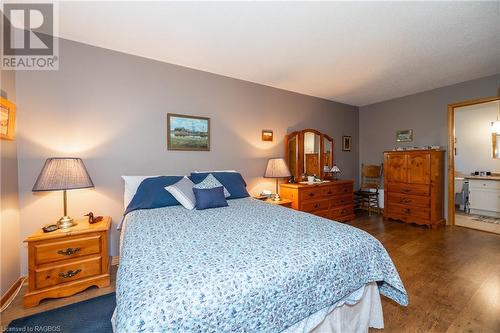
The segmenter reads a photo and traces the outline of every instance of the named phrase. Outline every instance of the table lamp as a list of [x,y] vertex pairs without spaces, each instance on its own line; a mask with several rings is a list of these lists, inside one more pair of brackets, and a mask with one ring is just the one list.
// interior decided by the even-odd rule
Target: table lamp
[[282,158],[272,158],[268,160],[268,161],[264,177],[267,178],[276,178],[276,192],[274,196],[273,200],[280,201],[281,199],[279,195],[278,180],[279,178],[283,178],[290,177],[291,175],[290,171],[286,163],[286,161]]
[[333,179],[336,180],[338,179],[338,174],[342,173],[341,172],[337,165],[335,164],[334,164],[331,170],[329,171],[331,171],[333,175]]
[[63,191],[64,216],[60,218],[57,224],[60,229],[66,229],[76,225],[71,217],[68,216],[67,211],[67,190],[87,188],[93,188],[94,185],[87,171],[83,162],[80,158],[48,158],[45,163],[32,189],[33,192],[46,191]]

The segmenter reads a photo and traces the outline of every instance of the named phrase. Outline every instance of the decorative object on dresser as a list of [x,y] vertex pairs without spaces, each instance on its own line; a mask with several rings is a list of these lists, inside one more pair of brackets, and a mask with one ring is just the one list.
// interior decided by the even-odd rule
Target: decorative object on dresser
[[338,180],[338,176],[341,172],[341,171],[335,163],[330,171],[332,175],[332,179],[334,180]]
[[46,191],[63,191],[63,209],[64,215],[58,220],[57,224],[60,229],[66,229],[75,225],[73,219],[67,215],[67,190],[89,188],[95,187],[87,171],[83,162],[80,158],[49,158],[46,161],[32,189],[33,192]]
[[353,203],[353,187],[354,181],[350,180],[337,180],[339,181],[323,182],[311,185],[307,184],[281,184],[280,191],[281,197],[292,201],[291,208],[306,212],[330,219],[340,221],[347,221],[354,218]]
[[278,201],[280,200],[280,196],[279,192],[278,181],[279,178],[283,178],[290,177],[291,175],[290,171],[287,165],[285,160],[281,158],[272,158],[268,160],[264,176],[266,178],[275,178],[276,184],[276,191],[273,200]]
[[305,130],[292,132],[285,137],[285,159],[292,175],[296,181],[300,181],[305,180],[303,176],[315,176],[323,180],[329,173],[324,171],[333,167],[334,155],[333,156],[334,143],[331,137],[314,129],[303,129]]
[[91,286],[104,287],[109,286],[110,282],[108,250],[108,241],[111,218],[106,215],[100,223],[89,224],[87,218],[80,219],[76,225],[68,231],[59,230],[49,233],[45,233],[41,230],[30,236],[24,241],[28,243],[29,281],[29,288],[24,298],[24,307],[32,307],[38,305],[43,298],[55,298],[69,296],[79,292]]
[[382,170],[382,165],[368,165],[362,164],[361,169],[361,185],[358,191],[354,192],[356,208],[367,208],[370,216],[372,208],[376,208],[378,214],[380,214],[379,191],[381,186]]
[[0,97],[0,139],[5,140],[15,140],[15,129],[16,109],[15,104],[4,98]]
[[424,150],[418,151],[415,150],[411,151],[389,151],[384,153],[384,202],[385,206],[384,213],[384,217],[404,221],[410,223],[424,224],[433,227],[444,223],[443,211],[444,183],[443,169],[444,161],[444,151],[440,150]]

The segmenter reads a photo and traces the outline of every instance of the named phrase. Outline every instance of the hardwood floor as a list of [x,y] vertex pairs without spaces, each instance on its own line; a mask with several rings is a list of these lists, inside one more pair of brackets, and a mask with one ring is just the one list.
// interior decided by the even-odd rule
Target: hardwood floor
[[[405,308],[386,298],[382,298],[385,322],[384,332],[483,332],[487,333],[500,332],[500,235],[458,227],[449,227],[431,230],[426,227],[406,224],[392,221],[383,221],[381,217],[363,215],[348,224],[365,230],[381,241],[387,249],[399,272],[409,295],[410,305]],[[116,267],[112,272],[112,287],[100,289],[91,288],[74,296],[61,299],[45,300],[37,307],[24,309],[22,305],[22,297],[25,287],[6,311],[0,315],[2,327],[14,319],[108,293],[114,291]],[[370,330],[375,333],[380,330]]]

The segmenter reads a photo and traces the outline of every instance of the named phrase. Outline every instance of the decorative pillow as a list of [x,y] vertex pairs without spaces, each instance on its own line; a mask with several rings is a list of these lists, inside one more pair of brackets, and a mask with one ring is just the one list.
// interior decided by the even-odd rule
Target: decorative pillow
[[165,190],[172,194],[177,201],[186,208],[190,210],[194,209],[196,204],[196,199],[194,195],[193,190],[194,183],[186,176],[185,176],[175,184],[165,187]]
[[176,183],[184,177],[182,176],[161,176],[157,177],[149,178],[143,180],[133,198],[127,207],[124,214],[125,215],[132,211],[140,209],[148,209],[179,205],[179,203],[172,194],[165,190],[165,187]]
[[226,198],[230,196],[231,195],[229,191],[211,174],[209,174],[205,176],[203,180],[197,183],[193,188],[200,189],[210,189],[218,187],[222,187],[223,189],[224,195]]
[[223,186],[207,189],[203,189],[193,188],[193,191],[196,198],[196,210],[202,210],[210,208],[224,207],[228,206],[224,193],[224,189]]
[[210,174],[214,176],[227,190],[231,195],[226,199],[233,199],[240,198],[249,197],[249,194],[246,189],[246,183],[240,173],[236,172],[213,172],[211,173],[191,173],[191,180],[196,184],[201,182]]

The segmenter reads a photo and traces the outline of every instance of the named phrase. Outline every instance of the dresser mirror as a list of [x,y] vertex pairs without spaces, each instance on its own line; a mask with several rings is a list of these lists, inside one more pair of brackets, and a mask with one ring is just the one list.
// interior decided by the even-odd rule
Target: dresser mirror
[[293,176],[296,181],[302,181],[303,175],[310,176],[314,175],[322,179],[329,175],[329,171],[334,164],[333,153],[334,146],[333,139],[329,136],[321,132],[314,129],[303,129],[305,130],[293,132],[287,135],[285,139],[286,150],[285,155],[290,170]]

